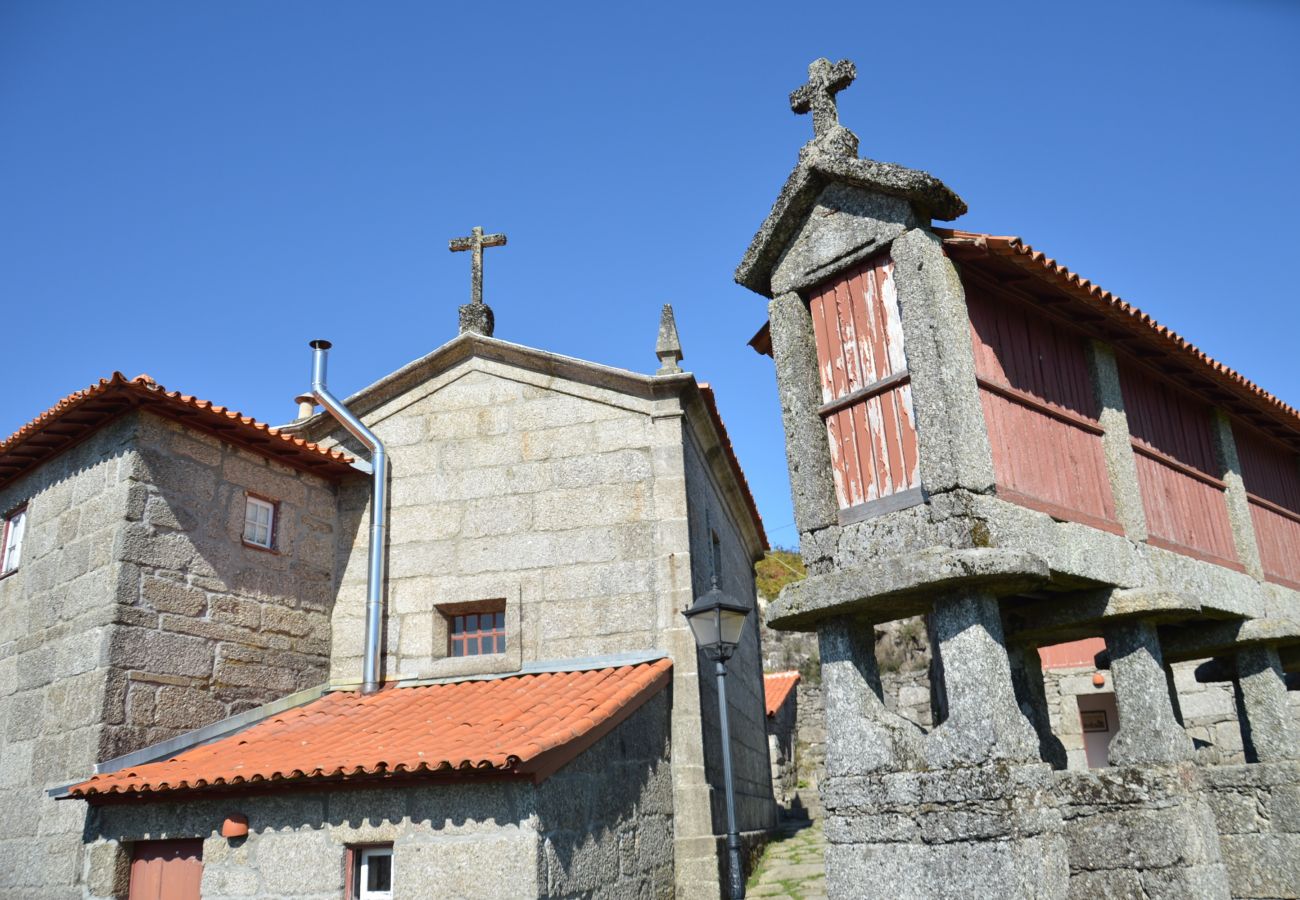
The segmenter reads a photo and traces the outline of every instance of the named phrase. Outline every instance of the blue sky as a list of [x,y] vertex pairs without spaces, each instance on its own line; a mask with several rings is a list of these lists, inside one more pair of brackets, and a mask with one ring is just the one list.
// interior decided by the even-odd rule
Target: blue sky
[[118,368],[280,423],[308,379],[308,339],[333,339],[332,386],[348,394],[455,336],[456,308],[468,298],[468,259],[445,245],[474,225],[509,233],[509,247],[487,251],[486,292],[503,339],[649,372],[660,304],[674,303],[689,368],[713,385],[775,544],[795,541],[772,365],[745,346],[765,317],[765,301],[734,285],[731,273],[812,129],[786,102],[814,57],[854,58],[860,77],[841,97],[841,120],[861,136],[863,155],[925,169],[946,180],[971,206],[959,227],[1018,235],[1128,300],[1296,406],[1300,403],[1293,211],[1300,203],[1297,169],[1300,6],[1283,0],[1232,0],[1024,5],[957,3],[732,4],[111,3],[11,1],[0,6],[0,338],[9,377],[0,396],[0,435],[9,433],[63,396]]

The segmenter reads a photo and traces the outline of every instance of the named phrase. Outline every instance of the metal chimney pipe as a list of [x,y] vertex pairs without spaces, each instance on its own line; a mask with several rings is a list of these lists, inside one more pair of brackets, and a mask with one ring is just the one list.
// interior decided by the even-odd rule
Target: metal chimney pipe
[[330,393],[326,386],[327,352],[332,344],[324,340],[314,340],[310,345],[313,350],[311,394],[324,408],[370,451],[370,463],[372,471],[372,491],[365,634],[364,639],[362,694],[376,692],[381,685],[379,667],[379,651],[383,609],[382,599],[385,580],[385,541],[388,512],[388,464],[385,448],[377,436],[341,402]]

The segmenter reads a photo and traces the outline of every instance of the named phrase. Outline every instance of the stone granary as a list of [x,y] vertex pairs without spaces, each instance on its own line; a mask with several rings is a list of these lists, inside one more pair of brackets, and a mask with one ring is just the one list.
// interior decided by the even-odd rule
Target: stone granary
[[[768,612],[769,625],[819,634],[828,739],[823,799],[828,815],[828,892],[832,897],[947,898],[1292,898],[1300,896],[1300,749],[1283,675],[1300,665],[1300,414],[1125,303],[1015,238],[936,228],[967,211],[957,195],[929,174],[857,157],[858,138],[838,122],[833,96],[855,77],[852,63],[818,60],[791,101],[796,111],[814,111],[814,134],[736,271],[737,282],[770,299],[768,323],[753,344],[774,357],[797,524],[809,578],[786,587]],[[1105,769],[1070,770],[1046,714],[1038,647],[1102,637],[1120,720]],[[915,614],[929,617],[935,726],[928,732],[890,713],[881,702],[872,626]],[[1246,763],[1220,766],[1197,754],[1182,725],[1168,666],[1202,659],[1201,676],[1234,682]]]
[[[294,425],[278,430],[160,386],[147,377],[114,377],[70,396],[0,445],[0,505],[6,516],[4,576],[0,588],[0,896],[30,898],[413,897],[717,897],[725,863],[717,836],[725,829],[715,688],[697,678],[697,649],[681,613],[716,575],[730,596],[754,602],[753,564],[767,541],[709,388],[684,371],[671,314],[659,336],[661,374],[644,376],[493,339],[491,313],[481,301],[481,257],[459,336],[345,402],[386,447],[389,496],[378,640],[379,690],[358,690],[365,674],[371,453],[309,404]],[[757,622],[750,625],[731,664],[729,699],[740,828],[754,838],[774,824]]]

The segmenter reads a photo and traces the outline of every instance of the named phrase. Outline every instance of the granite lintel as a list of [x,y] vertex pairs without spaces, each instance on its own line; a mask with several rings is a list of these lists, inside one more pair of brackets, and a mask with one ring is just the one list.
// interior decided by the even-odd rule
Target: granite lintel
[[1126,619],[1144,619],[1157,624],[1198,618],[1204,614],[1202,605],[1196,598],[1176,592],[1149,588],[1100,588],[1088,590],[1053,594],[1025,605],[1008,609],[1005,614],[1008,641],[1041,645],[1060,643],[1097,636],[1105,623]]
[[1256,645],[1268,645],[1300,648],[1300,622],[1291,619],[1269,618],[1208,622],[1162,629],[1160,634],[1162,649],[1166,662],[1179,662],[1216,656],[1228,655],[1241,648]]
[[775,629],[813,631],[819,621],[830,617],[847,616],[875,624],[929,612],[934,599],[950,591],[977,589],[999,597],[1023,592],[1042,585],[1049,577],[1047,563],[1036,555],[1021,551],[991,548],[953,549],[936,547],[916,552],[881,558],[858,567],[811,577],[788,585],[768,610],[768,624]]

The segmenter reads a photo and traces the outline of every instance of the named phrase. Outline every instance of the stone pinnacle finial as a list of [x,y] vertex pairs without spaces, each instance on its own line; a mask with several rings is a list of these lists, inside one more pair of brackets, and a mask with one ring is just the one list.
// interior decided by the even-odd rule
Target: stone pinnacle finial
[[459,308],[459,333],[470,331],[491,337],[494,329],[494,317],[490,308],[483,302],[482,279],[483,266],[482,253],[484,248],[506,245],[507,239],[504,233],[484,235],[482,227],[474,226],[470,236],[451,239],[448,244],[451,252],[471,251],[472,267],[471,302]]
[[849,86],[856,77],[856,66],[851,60],[841,60],[833,65],[827,58],[819,58],[810,64],[808,70],[809,82],[790,94],[791,109],[798,114],[813,112],[814,136],[808,147],[836,155],[857,157],[859,139],[854,133],[839,123],[835,95]]
[[661,365],[656,374],[661,375],[677,374],[683,371],[679,364],[683,357],[672,307],[669,303],[663,305],[655,352],[660,361]]

